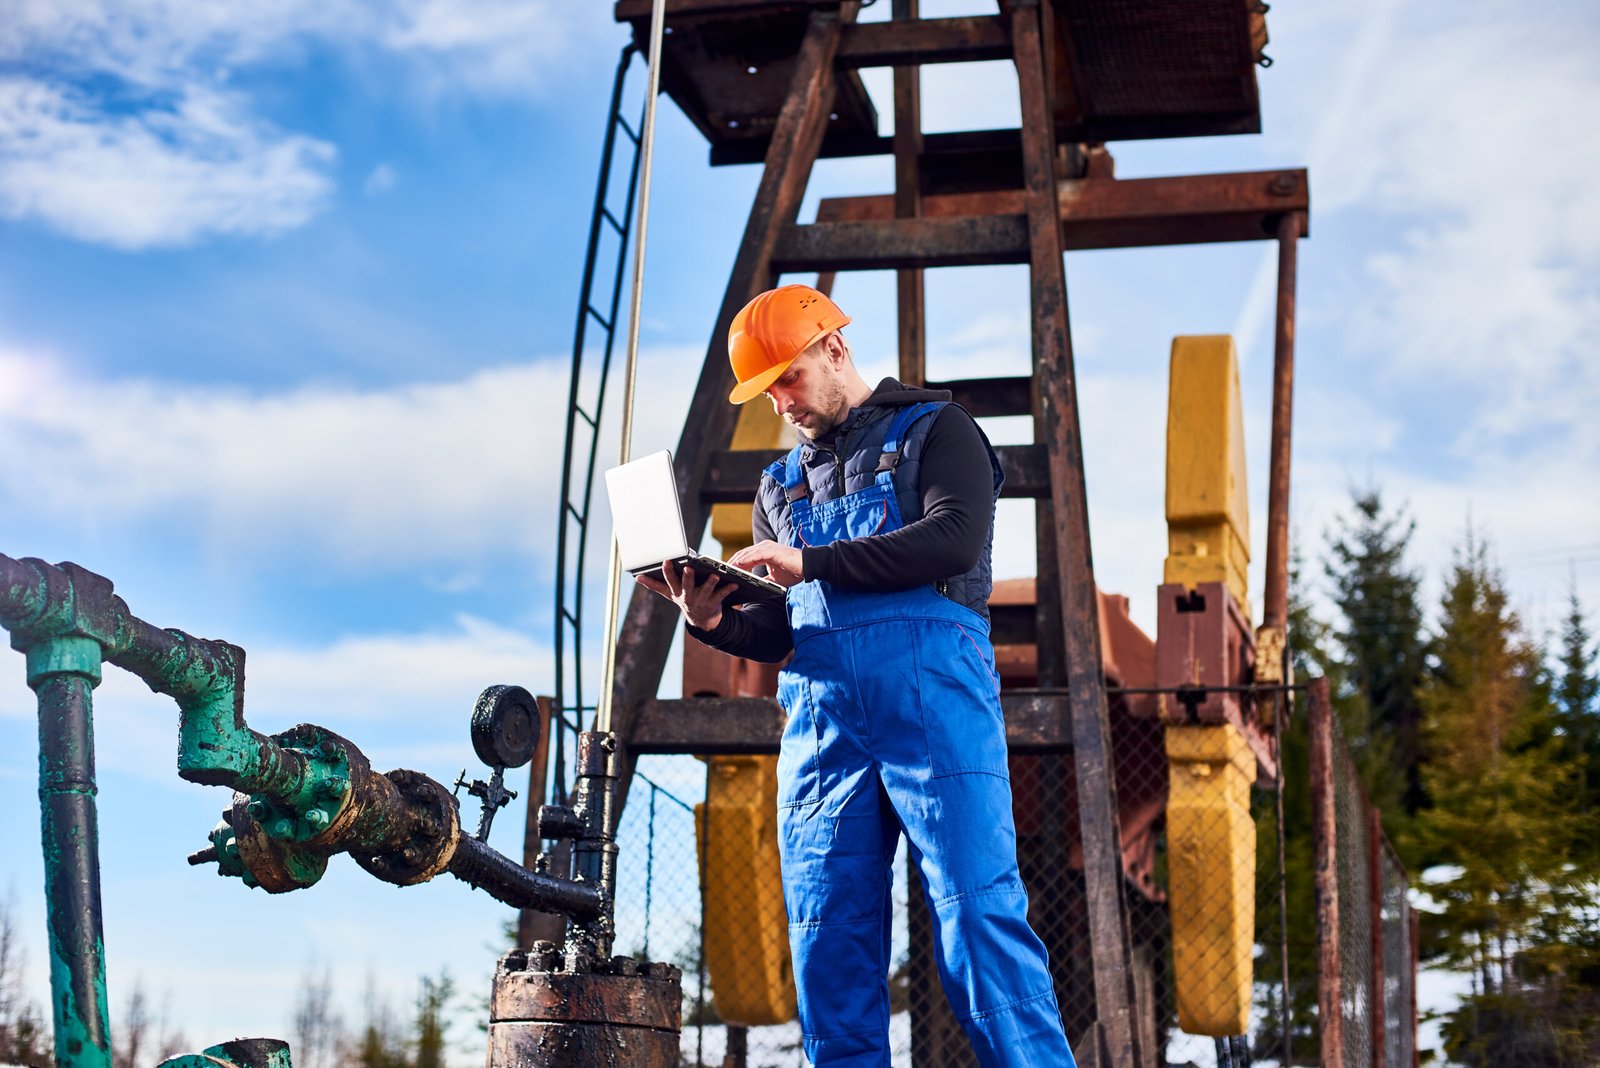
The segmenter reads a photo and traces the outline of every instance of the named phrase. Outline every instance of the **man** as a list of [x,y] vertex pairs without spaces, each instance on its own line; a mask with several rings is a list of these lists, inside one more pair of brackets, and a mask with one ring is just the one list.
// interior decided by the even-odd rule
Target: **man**
[[754,518],[755,544],[730,559],[745,568],[761,567],[789,589],[787,603],[723,609],[730,588],[686,569],[639,581],[677,603],[696,639],[737,656],[772,662],[794,657],[780,676],[779,699],[788,714],[779,760],[780,853],[805,1052],[816,1066],[888,1066],[888,990],[892,862],[902,830],[935,918],[936,954],[945,991],[984,1066],[1072,1066],[1042,944],[1026,922],[1027,900],[1017,869],[1005,736],[988,622],[994,508],[1002,477],[994,453],[976,423],[943,392],[910,388],[887,378],[873,390],[859,375],[840,329],[851,321],[829,298],[808,286],[792,285],[760,294],[734,317],[728,340],[737,383],[729,400],[738,405],[765,393],[803,441],[762,476]]

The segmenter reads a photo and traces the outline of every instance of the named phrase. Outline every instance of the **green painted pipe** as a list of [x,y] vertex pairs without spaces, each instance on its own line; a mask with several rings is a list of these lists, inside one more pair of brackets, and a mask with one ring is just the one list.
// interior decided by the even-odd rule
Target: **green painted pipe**
[[101,678],[100,645],[88,638],[64,637],[33,644],[28,650],[28,683],[37,695],[40,749],[40,800],[46,895],[49,911],[49,944],[56,1064],[62,1068],[108,1068],[112,1063],[101,908],[92,724],[92,690]]

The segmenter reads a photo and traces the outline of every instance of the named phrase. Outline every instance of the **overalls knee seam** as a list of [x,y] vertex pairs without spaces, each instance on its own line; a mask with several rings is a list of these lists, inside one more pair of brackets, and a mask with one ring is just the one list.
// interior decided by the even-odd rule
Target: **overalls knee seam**
[[814,920],[791,920],[788,925],[790,930],[802,929],[811,930],[826,928],[849,927],[881,927],[883,922],[880,916],[871,919],[834,921]]
[[1055,997],[1052,989],[1016,1000],[996,1008],[976,1011],[967,1016],[966,1019],[974,1022],[1012,1011],[1035,1002]]
[[936,773],[930,774],[930,780],[937,780],[962,775],[985,775],[1000,779],[1009,783],[1009,773],[982,767],[959,767]]
[[994,886],[973,890],[962,891],[934,900],[933,905],[935,910],[947,905],[962,901],[1000,894],[1015,895],[1022,891],[1022,887],[1014,885],[1012,886]]

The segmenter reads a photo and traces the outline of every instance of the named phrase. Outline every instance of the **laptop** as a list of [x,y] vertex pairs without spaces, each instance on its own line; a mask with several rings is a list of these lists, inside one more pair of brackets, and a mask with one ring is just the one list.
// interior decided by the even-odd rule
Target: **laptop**
[[670,451],[663,450],[606,470],[605,477],[622,569],[635,576],[650,575],[661,577],[664,562],[672,562],[679,570],[687,563],[701,581],[713,574],[720,580],[735,583],[736,589],[723,603],[728,606],[786,599],[787,589],[780,584],[696,551],[687,544]]

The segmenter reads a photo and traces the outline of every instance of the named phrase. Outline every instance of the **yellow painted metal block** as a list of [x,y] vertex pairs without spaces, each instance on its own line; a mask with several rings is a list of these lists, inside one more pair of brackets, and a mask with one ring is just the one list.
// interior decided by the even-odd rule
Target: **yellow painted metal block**
[[[783,422],[771,405],[761,399],[741,407],[730,448],[737,450],[767,450],[791,446],[795,439],[794,430]],[[711,522],[712,534],[720,542],[725,557],[751,544],[753,505],[728,503],[713,505]]]
[[1166,508],[1170,540],[1163,581],[1192,587],[1203,582],[1225,582],[1242,608],[1248,613],[1249,515],[1243,418],[1236,356],[1232,338],[1226,335],[1176,337],[1172,344],[1169,378]]
[[722,756],[710,758],[707,800],[695,809],[704,881],[705,960],[717,1010],[724,1020],[755,1026],[783,1023],[795,1018],[796,1001],[777,848],[776,763],[773,757]]
[[1247,1033],[1252,993],[1256,862],[1256,831],[1248,802],[1258,766],[1241,733],[1230,724],[1195,726],[1168,726],[1164,736],[1169,765],[1169,795],[1166,819],[1168,848],[1169,892],[1179,1026],[1191,1034],[1229,1036]]

